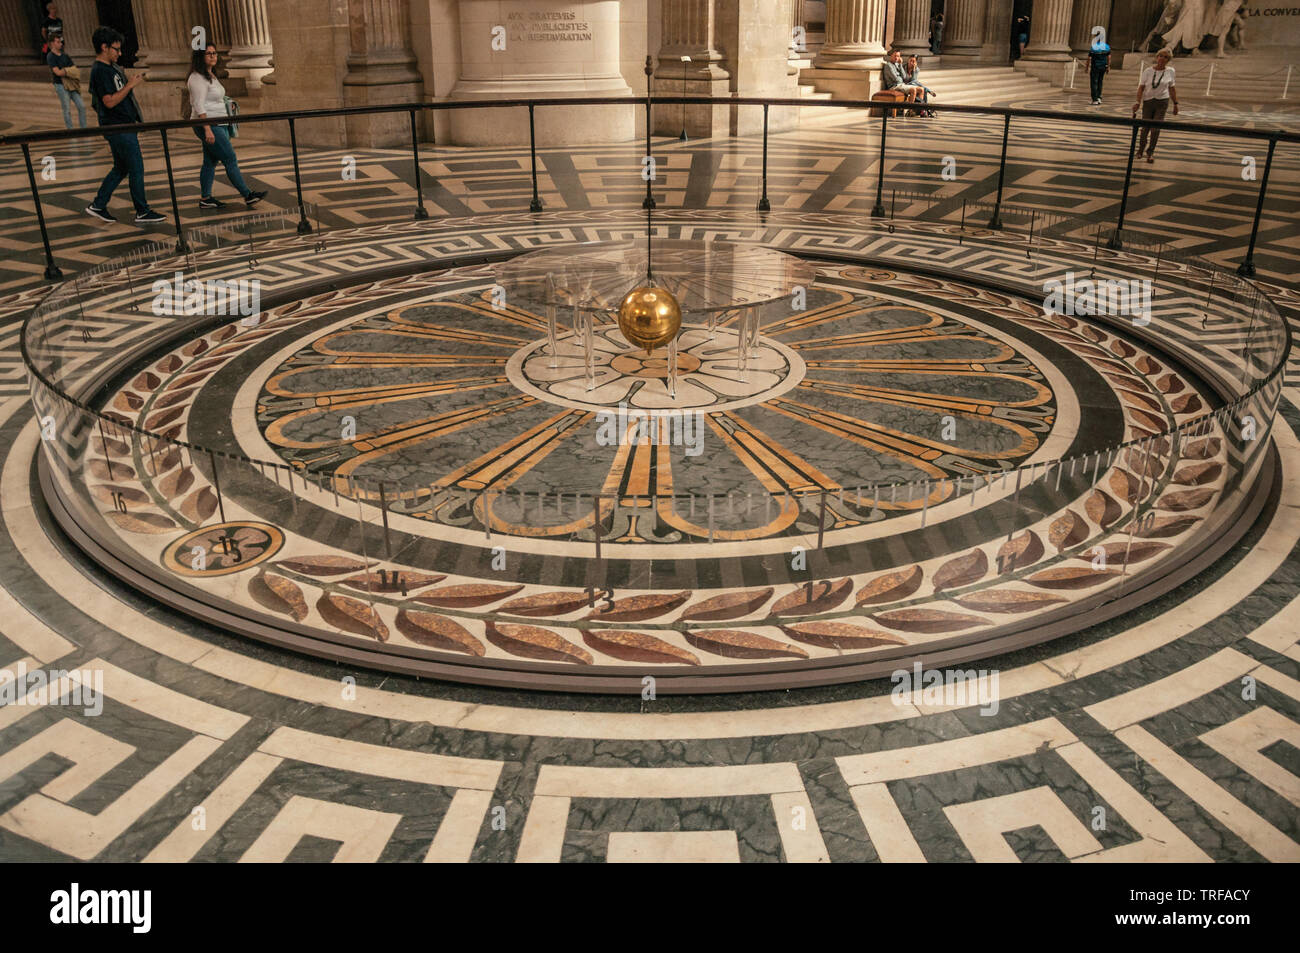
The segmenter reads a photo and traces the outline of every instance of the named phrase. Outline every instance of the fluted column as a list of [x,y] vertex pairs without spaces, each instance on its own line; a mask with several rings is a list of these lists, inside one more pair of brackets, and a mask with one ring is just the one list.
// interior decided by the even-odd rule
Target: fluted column
[[[679,78],[708,79],[725,78],[728,74],[722,64],[725,56],[716,48],[717,0],[662,0],[662,31],[657,78]],[[682,55],[691,57],[690,63],[681,62]]]
[[379,86],[422,82],[410,37],[409,6],[401,0],[348,0],[350,53],[347,58],[347,72],[343,80],[343,86]]
[[822,68],[860,69],[864,70],[878,68],[885,51],[883,43],[887,1],[883,0],[827,0],[826,29],[826,40],[813,65]]
[[133,5],[140,55],[137,65],[148,68],[150,82],[167,81],[183,81],[188,74],[192,50],[192,30],[196,25],[209,29],[207,6],[205,0],[135,0]]
[[[349,48],[346,73],[341,83],[345,106],[379,105],[418,100],[423,96],[423,76],[418,70],[411,40],[409,5],[403,0],[347,0]],[[385,147],[409,141],[408,117],[399,113],[350,116],[344,120],[348,145],[370,147]]]
[[899,49],[904,57],[913,54],[922,56],[930,54],[929,40],[930,0],[897,0],[895,10],[895,24],[893,45]]
[[64,22],[64,31],[65,51],[78,65],[85,65],[96,56],[92,46],[92,35],[98,24],[98,16],[94,0],[60,0],[58,8],[60,17]]
[[243,76],[250,87],[254,87],[268,75],[271,68],[272,45],[267,18],[265,0],[229,0],[231,46],[229,68],[233,74]]
[[1028,60],[1059,61],[1070,59],[1069,40],[1074,0],[1035,0],[1032,11],[1029,43],[1026,49],[1024,58]]
[[1093,27],[1100,26],[1109,31],[1109,23],[1111,12],[1112,0],[1075,0],[1073,19],[1070,36],[1070,50],[1077,54],[1085,54],[1090,50]]
[[975,57],[980,54],[985,30],[986,0],[949,0],[945,17],[943,52],[947,66],[947,57]]
[[30,28],[23,7],[22,0],[0,0],[0,66],[29,65],[38,61],[37,51],[30,46],[31,35]]

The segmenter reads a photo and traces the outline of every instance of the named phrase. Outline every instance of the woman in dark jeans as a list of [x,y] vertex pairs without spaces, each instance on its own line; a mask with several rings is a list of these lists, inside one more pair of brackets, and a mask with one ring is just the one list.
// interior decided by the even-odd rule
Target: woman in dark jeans
[[[241,174],[233,147],[230,141],[228,124],[212,124],[193,129],[203,145],[204,157],[200,173],[201,196],[199,207],[205,209],[223,208],[225,204],[212,196],[216,165],[222,163],[231,185],[242,195],[247,206],[254,206],[265,197],[266,191],[253,191],[248,188]],[[224,88],[214,73],[217,62],[217,52],[214,45],[208,44],[204,50],[195,50],[192,55],[190,72],[187,81],[193,119],[224,118],[228,116]]]

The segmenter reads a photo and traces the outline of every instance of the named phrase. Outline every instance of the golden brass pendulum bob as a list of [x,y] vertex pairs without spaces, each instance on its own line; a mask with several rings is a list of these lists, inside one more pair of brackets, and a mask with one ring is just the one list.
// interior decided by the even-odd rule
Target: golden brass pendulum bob
[[625,338],[634,345],[643,349],[649,354],[657,347],[667,344],[679,333],[681,325],[681,308],[675,296],[666,289],[652,286],[642,286],[632,290],[622,299],[618,314],[618,325]]

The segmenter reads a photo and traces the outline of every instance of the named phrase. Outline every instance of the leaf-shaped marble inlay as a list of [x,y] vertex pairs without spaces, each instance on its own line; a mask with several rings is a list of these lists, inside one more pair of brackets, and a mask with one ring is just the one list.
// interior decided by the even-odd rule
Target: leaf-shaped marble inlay
[[1200,411],[1204,405],[1199,396],[1191,392],[1174,397],[1170,402],[1171,409],[1176,413],[1183,414],[1191,414]]
[[1124,358],[1132,357],[1136,353],[1136,349],[1127,343],[1119,339],[1114,339],[1109,346],[1111,351],[1117,355]]
[[135,469],[128,463],[120,461],[113,461],[110,466],[109,462],[100,458],[90,458],[87,462],[87,469],[92,476],[98,479],[107,480],[136,479]]
[[1204,439],[1190,441],[1184,446],[1183,455],[1186,459],[1196,460],[1206,460],[1217,457],[1222,451],[1222,441],[1218,436]]
[[370,637],[385,643],[389,638],[389,630],[373,606],[360,600],[334,593],[324,593],[318,601],[316,607],[322,618],[330,625],[341,630]]
[[807,658],[809,654],[803,648],[750,632],[738,630],[698,630],[685,632],[685,637],[688,642],[699,649],[725,657],[745,659],[762,659],[788,657]]
[[279,560],[277,564],[292,571],[315,577],[326,577],[364,570],[367,565],[362,560],[347,556],[329,554],[287,558]]
[[1038,562],[1044,554],[1045,549],[1039,536],[1031,530],[1025,530],[1002,545],[998,550],[996,562],[1000,573],[1013,572]]
[[991,589],[966,594],[954,598],[955,602],[968,609],[996,613],[1023,613],[1036,611],[1051,605],[1065,603],[1067,599],[1038,592],[1008,589]]
[[977,581],[987,574],[989,567],[988,557],[980,548],[954,558],[946,562],[934,573],[933,585],[936,592],[946,589],[964,586]]
[[877,577],[860,589],[856,597],[856,604],[860,606],[888,603],[907,598],[918,590],[923,580],[923,569],[919,565],[891,572]]
[[135,389],[147,392],[151,392],[157,388],[161,383],[161,378],[156,374],[150,371],[143,371],[134,378],[130,385]]
[[846,577],[838,581],[823,580],[800,586],[776,602],[772,608],[772,614],[779,616],[799,616],[832,611],[847,599],[852,591],[853,583],[851,578]]
[[1094,548],[1078,558],[1090,561],[1096,558],[1098,548],[1105,550],[1105,565],[1130,565],[1147,560],[1171,548],[1168,544],[1136,541],[1130,544],[1126,542],[1117,542]]
[[489,584],[474,583],[454,585],[435,589],[414,597],[414,601],[430,605],[447,608],[467,608],[484,606],[516,594],[523,589],[523,584]]
[[177,524],[171,519],[161,514],[141,512],[134,512],[122,513],[116,510],[110,510],[103,514],[120,528],[128,532],[144,534],[156,534],[165,533],[177,528]]
[[1119,570],[1108,570],[1095,569],[1089,567],[1057,567],[1044,570],[1029,577],[1024,581],[1044,588],[1070,590],[1088,588],[1100,584],[1109,578],[1120,575]]
[[146,492],[134,487],[111,484],[97,485],[91,488],[92,495],[102,502],[114,506],[118,497],[126,504],[145,505],[151,505],[151,498]]
[[150,430],[156,430],[171,423],[180,417],[184,412],[184,408],[173,408],[150,416],[144,427]]
[[1140,522],[1136,535],[1144,539],[1159,538],[1169,538],[1177,536],[1197,525],[1201,522],[1201,518],[1194,516],[1176,516],[1172,517],[1158,517]]
[[685,609],[679,619],[685,621],[715,621],[739,618],[755,611],[770,599],[775,590],[772,586],[763,589],[739,591],[726,593],[703,600]]
[[614,658],[631,662],[700,665],[699,657],[690,652],[647,633],[617,630],[594,629],[583,631],[583,639],[588,646]]
[[340,580],[340,584],[363,592],[385,593],[407,592],[422,588],[444,580],[446,574],[430,574],[405,570],[380,570],[360,574]]
[[1216,462],[1201,462],[1187,465],[1178,469],[1173,476],[1171,482],[1181,485],[1190,486],[1199,486],[1213,482],[1218,479],[1223,469],[1222,465]]
[[1175,512],[1182,512],[1201,508],[1213,499],[1216,494],[1216,490],[1212,488],[1167,492],[1158,499],[1155,505],[1156,509]]
[[202,523],[218,510],[218,497],[211,487],[203,486],[193,492],[183,501],[179,504],[178,508],[186,517],[195,522]]
[[1137,500],[1142,487],[1138,477],[1122,469],[1116,469],[1108,475],[1107,482],[1113,493],[1121,499],[1131,504]]
[[870,617],[878,623],[900,630],[921,633],[938,633],[965,629],[987,624],[987,619],[943,610],[917,608],[895,610],[874,614]]
[[1134,408],[1129,408],[1128,417],[1140,426],[1144,427],[1153,432],[1159,432],[1167,428],[1167,421],[1148,412]]
[[629,622],[642,621],[666,614],[682,606],[693,595],[689,590],[676,593],[653,593],[626,597],[614,600],[612,606],[595,608],[586,618],[614,622]]
[[174,354],[170,354],[158,362],[155,366],[155,368],[165,374],[171,374],[181,366],[183,362],[181,358]]
[[554,632],[537,626],[489,622],[486,627],[487,639],[500,649],[516,656],[546,661],[556,661],[577,664],[593,664],[593,657],[584,649],[568,641]]
[[[1137,476],[1144,476],[1149,479],[1159,476],[1163,471],[1164,465],[1159,454],[1153,447],[1149,449],[1144,447],[1130,447],[1126,453],[1126,460],[1129,466]],[[1116,470],[1116,474],[1123,472]]]
[[452,651],[482,657],[487,653],[483,644],[458,622],[440,614],[416,610],[402,609],[397,614],[395,623],[399,632],[411,641],[427,647]]
[[589,605],[592,599],[586,592],[574,590],[539,593],[511,600],[498,608],[500,613],[537,617],[550,617],[564,615]]
[[1056,549],[1061,550],[1072,548],[1087,539],[1090,534],[1090,529],[1086,521],[1072,510],[1068,509],[1050,524],[1048,536],[1050,542]]
[[896,635],[845,622],[833,621],[814,621],[780,626],[782,631],[788,638],[826,648],[843,649],[859,649],[888,644],[906,644],[906,640]]
[[1142,355],[1133,362],[1135,368],[1143,374],[1149,376],[1157,373],[1163,370],[1163,366],[1147,355]]
[[1085,503],[1085,510],[1092,521],[1105,528],[1114,523],[1121,513],[1121,509],[1118,503],[1102,490],[1094,489]]
[[249,594],[259,604],[275,612],[290,615],[295,621],[302,622],[307,616],[309,611],[302,589],[294,582],[278,574],[264,571],[253,578],[248,584]]
[[1163,393],[1169,394],[1178,392],[1184,389],[1186,385],[1179,377],[1171,373],[1160,377],[1156,382],[1156,387]]

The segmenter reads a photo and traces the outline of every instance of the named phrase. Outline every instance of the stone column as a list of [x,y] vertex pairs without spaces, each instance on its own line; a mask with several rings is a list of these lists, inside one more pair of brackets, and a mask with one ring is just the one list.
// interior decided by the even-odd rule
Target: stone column
[[[65,53],[72,57],[79,66],[86,66],[96,57],[92,45],[92,35],[98,25],[98,17],[94,0],[60,0],[59,5],[60,16],[64,22]],[[88,83],[88,75],[83,78],[83,83]]]
[[868,70],[878,68],[886,51],[883,44],[885,26],[886,0],[827,0],[826,41],[813,64],[819,68]]
[[22,0],[0,0],[0,66],[24,66],[39,62],[38,49],[31,45],[33,39]]
[[1086,55],[1091,48],[1093,27],[1100,26],[1107,31],[1107,41],[1109,45],[1109,23],[1112,4],[1111,0],[1076,0],[1070,36],[1070,49],[1076,54]]
[[[943,51],[944,57],[979,57],[984,38],[986,11],[986,0],[949,0],[946,6]],[[950,62],[945,58],[945,65]]]
[[[349,50],[346,73],[342,81],[344,102],[347,107],[417,101],[423,97],[423,82],[411,43],[409,5],[403,0],[347,0],[348,14]],[[370,147],[385,147],[409,142],[409,119],[405,113],[390,113],[371,116],[365,115],[350,116],[345,119],[349,144]]]
[[256,88],[270,72],[272,48],[265,0],[229,0],[231,46],[229,68],[233,74],[244,77],[250,89]]
[[228,0],[207,0],[208,22],[209,29],[208,42],[213,44],[217,49],[220,60],[224,63],[231,48]]
[[206,0],[137,0],[133,6],[139,46],[137,66],[147,68],[150,83],[179,81],[183,82],[188,74],[191,55],[192,29],[196,26],[209,27]]
[[[661,45],[654,77],[656,96],[685,95],[728,96],[730,75],[717,44],[717,0],[661,0]],[[685,129],[689,137],[696,138],[727,133],[729,113],[727,106],[693,105],[689,107],[662,105],[655,109],[655,132],[671,136]],[[689,62],[682,61],[683,56],[691,57]]]
[[1071,59],[1069,49],[1069,38],[1074,0],[1035,0],[1031,16],[1030,38],[1023,59],[1043,61],[1065,61]]
[[922,57],[930,55],[929,38],[930,6],[929,0],[897,0],[895,11],[895,24],[893,45],[899,48],[904,58],[912,53]]

